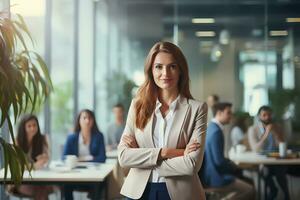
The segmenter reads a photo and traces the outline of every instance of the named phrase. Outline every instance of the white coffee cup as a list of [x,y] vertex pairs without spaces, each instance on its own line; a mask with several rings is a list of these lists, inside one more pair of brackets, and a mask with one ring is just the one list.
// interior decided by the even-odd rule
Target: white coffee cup
[[76,166],[77,160],[77,156],[73,155],[67,155],[66,158],[65,162],[66,166],[70,168],[74,168]]
[[246,146],[241,144],[237,144],[239,145],[236,145],[236,153],[240,154],[241,153],[245,152],[246,150]]
[[285,142],[280,142],[279,145],[279,156],[282,157],[286,157],[287,155],[287,147]]

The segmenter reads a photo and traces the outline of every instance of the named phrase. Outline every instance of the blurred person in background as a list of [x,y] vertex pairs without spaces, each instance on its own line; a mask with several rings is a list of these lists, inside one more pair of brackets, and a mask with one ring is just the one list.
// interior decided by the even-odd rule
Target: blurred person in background
[[[214,117],[209,124],[207,131],[207,135],[205,143],[205,150],[204,163],[202,168],[200,172],[201,180],[203,180],[205,187],[212,188],[217,188],[227,199],[242,200],[247,199],[251,200],[254,199],[254,194],[255,194],[253,186],[244,181],[236,176],[241,176],[241,170],[229,159],[225,158],[224,153],[224,126],[230,123],[232,115],[232,104],[225,102],[214,104],[213,111]],[[225,196],[234,191],[234,195],[230,197]]]
[[239,144],[245,145],[247,148],[248,149],[249,147],[250,149],[247,135],[247,131],[250,124],[251,118],[249,114],[247,113],[236,113],[233,118],[233,123],[230,135],[231,137],[231,142],[232,146],[235,146]]
[[116,150],[121,138],[123,131],[125,127],[124,112],[124,107],[122,104],[118,103],[119,104],[114,105],[113,110],[114,118],[114,122],[108,126],[107,133],[107,144],[106,148],[108,151],[115,150]]
[[[271,107],[267,106],[261,106],[259,109],[257,114],[258,118],[258,123],[254,124],[248,130],[248,135],[250,146],[252,151],[259,152],[269,153],[274,151],[278,152],[278,147],[280,142],[284,142],[284,134],[279,124],[274,122],[272,115],[272,111]],[[278,189],[273,179],[273,175],[275,177],[284,194],[284,199],[289,200],[290,198],[289,194],[287,181],[286,176],[287,167],[281,166],[271,165],[273,166],[268,166],[264,168],[265,173],[265,177],[266,187],[267,191],[265,191],[266,199],[271,200],[276,198],[278,191]]]
[[[49,145],[48,140],[46,136],[41,134],[40,128],[38,120],[36,116],[31,114],[27,114],[29,115],[24,115],[21,119],[19,123],[17,136],[16,141],[17,145],[24,151],[27,156],[29,160],[33,165],[33,170],[39,170],[45,168],[49,161]],[[47,200],[49,193],[53,192],[53,186],[45,186],[23,185],[19,186],[10,186],[9,191],[16,194],[32,197],[36,200]]]
[[[99,130],[98,125],[97,125],[94,113],[91,110],[85,109],[79,113],[75,122],[74,133],[70,134],[67,139],[64,147],[63,158],[67,155],[74,155],[78,157],[78,161],[95,162],[104,163],[106,159],[105,147],[103,134]],[[88,196],[93,199],[97,199],[99,194],[98,191],[102,188],[97,188],[96,185],[65,185],[64,190],[65,200],[72,200],[73,196],[72,192],[75,190],[85,190],[90,192]]]
[[208,112],[207,119],[207,123],[209,123],[213,118],[213,106],[219,102],[219,96],[215,94],[212,94],[207,97]]

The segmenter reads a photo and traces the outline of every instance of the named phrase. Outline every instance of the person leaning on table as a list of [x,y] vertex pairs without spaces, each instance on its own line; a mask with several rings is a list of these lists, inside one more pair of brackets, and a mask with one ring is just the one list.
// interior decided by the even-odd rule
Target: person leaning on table
[[[28,160],[32,163],[34,170],[40,170],[44,168],[48,164],[50,155],[48,137],[44,134],[41,133],[39,124],[38,119],[35,115],[29,114],[25,114],[21,119],[19,123],[17,136],[16,140],[17,144],[24,152],[27,156]],[[29,185],[24,184],[19,186],[13,185],[9,185],[7,189],[14,195],[25,197],[31,197],[35,200],[47,200],[50,193],[55,189],[51,186]]]
[[178,46],[168,42],[158,42],[151,49],[146,59],[145,66],[145,81],[138,91],[137,96],[133,100],[130,107],[126,125],[118,149],[118,156],[121,167],[131,168],[121,190],[121,194],[131,199],[176,200],[192,200],[205,199],[205,195],[197,173],[201,167],[204,149],[207,120],[207,105],[193,99],[190,93],[189,84],[188,66],[185,58]]
[[[248,130],[248,136],[251,150],[256,152],[263,151],[271,152],[272,151],[277,151],[279,143],[284,141],[284,136],[282,131],[279,125],[275,123],[272,118],[272,111],[271,107],[267,106],[261,106],[258,111],[257,117],[258,115],[259,122],[251,126]],[[278,189],[273,179],[273,175],[275,177],[284,194],[284,199],[289,200],[290,198],[289,194],[287,181],[286,176],[287,167],[278,165],[271,165],[264,168],[267,172],[265,178],[267,188],[266,195],[267,199],[273,199],[277,197]]]

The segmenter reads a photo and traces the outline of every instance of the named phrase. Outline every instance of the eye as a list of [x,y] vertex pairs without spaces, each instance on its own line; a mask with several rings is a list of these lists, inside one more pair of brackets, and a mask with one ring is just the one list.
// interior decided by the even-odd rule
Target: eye
[[155,69],[160,69],[158,70],[162,69],[162,65],[158,64],[156,64],[155,67]]
[[174,63],[174,64],[169,65],[170,69],[176,69],[177,68],[177,64]]

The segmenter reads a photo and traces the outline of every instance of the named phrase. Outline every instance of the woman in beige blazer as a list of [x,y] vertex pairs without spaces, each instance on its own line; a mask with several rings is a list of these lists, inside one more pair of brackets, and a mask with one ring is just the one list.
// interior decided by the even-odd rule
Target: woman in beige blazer
[[205,195],[200,181],[198,175],[202,162],[204,149],[207,119],[207,104],[194,100],[190,93],[189,84],[188,66],[185,57],[179,48],[174,44],[167,42],[158,42],[151,49],[146,59],[145,66],[145,80],[131,104],[128,115],[125,129],[118,147],[118,156],[121,167],[130,168],[130,169],[120,193],[130,199],[149,199],[164,200],[168,199],[177,200],[194,200],[205,199]]

